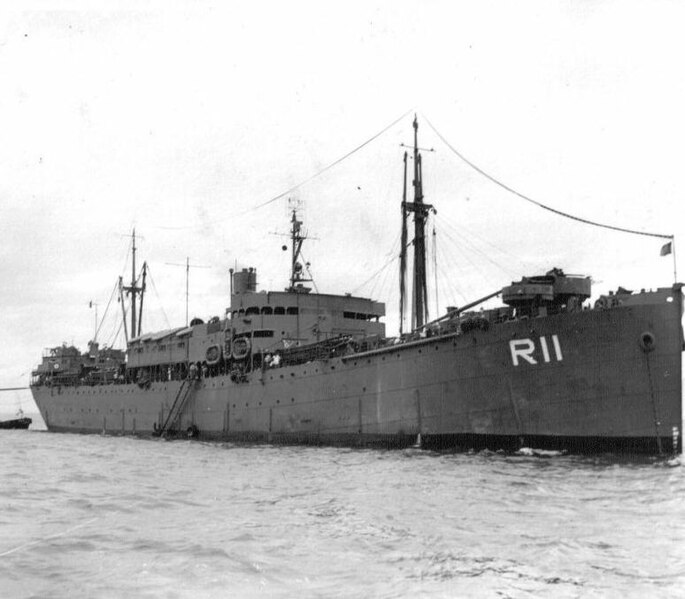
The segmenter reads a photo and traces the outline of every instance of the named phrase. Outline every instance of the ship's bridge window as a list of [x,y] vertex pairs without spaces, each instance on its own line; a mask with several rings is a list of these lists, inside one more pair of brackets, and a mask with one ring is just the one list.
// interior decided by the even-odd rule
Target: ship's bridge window
[[297,315],[299,314],[299,310],[298,307],[288,307],[286,313],[289,315]]
[[277,315],[284,315],[285,313],[285,308],[281,307],[275,307],[274,310],[274,314]]
[[258,307],[250,307],[245,311],[245,315],[249,315],[258,314],[260,313],[260,311]]
[[367,315],[362,313],[357,313],[356,315],[356,319],[359,320],[367,320]]
[[355,319],[356,316],[354,312],[344,311],[343,314],[343,318],[348,319]]
[[238,312],[238,316],[241,316],[245,314],[245,310],[244,309],[240,309]]
[[273,309],[271,307],[267,306],[261,308],[261,314],[266,315],[270,315],[273,313]]

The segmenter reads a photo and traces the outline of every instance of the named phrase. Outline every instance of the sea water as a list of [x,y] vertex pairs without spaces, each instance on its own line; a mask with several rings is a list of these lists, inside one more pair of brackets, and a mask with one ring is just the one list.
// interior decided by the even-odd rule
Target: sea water
[[256,597],[685,597],[685,471],[678,460],[556,455],[509,455],[494,453],[433,453],[420,450],[388,451],[309,447],[251,446],[110,436],[57,434],[33,430],[0,432],[0,597],[92,598],[145,597],[185,598]]

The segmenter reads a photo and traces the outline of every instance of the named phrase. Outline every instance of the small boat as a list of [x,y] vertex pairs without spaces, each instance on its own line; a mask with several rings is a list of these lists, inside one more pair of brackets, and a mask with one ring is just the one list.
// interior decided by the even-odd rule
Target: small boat
[[32,423],[32,419],[24,416],[22,411],[20,409],[17,414],[17,418],[9,420],[0,420],[0,429],[28,429],[31,423]]

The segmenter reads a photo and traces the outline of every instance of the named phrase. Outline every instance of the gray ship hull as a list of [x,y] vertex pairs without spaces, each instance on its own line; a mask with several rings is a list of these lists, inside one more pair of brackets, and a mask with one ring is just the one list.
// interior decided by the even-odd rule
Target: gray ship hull
[[[636,295],[629,305],[506,322],[481,330],[429,338],[368,352],[251,372],[244,382],[234,382],[226,375],[197,380],[181,413],[177,431],[196,433],[202,439],[233,441],[398,446],[415,444],[419,436],[423,447],[506,448],[529,446],[587,452],[611,450],[655,453],[681,451],[682,403],[681,391],[682,305],[680,286]],[[151,435],[166,418],[179,392],[180,381],[155,382],[144,389],[135,384],[32,387],[32,393],[49,430],[67,432]]]

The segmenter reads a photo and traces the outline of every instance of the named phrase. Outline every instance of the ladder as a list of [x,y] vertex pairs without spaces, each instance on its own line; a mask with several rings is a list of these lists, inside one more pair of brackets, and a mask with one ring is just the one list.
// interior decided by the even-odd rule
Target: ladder
[[184,379],[184,380],[177,393],[170,410],[165,420],[159,429],[155,433],[156,436],[161,436],[166,437],[175,429],[173,428],[180,419],[181,414],[192,394],[196,386],[196,379]]

